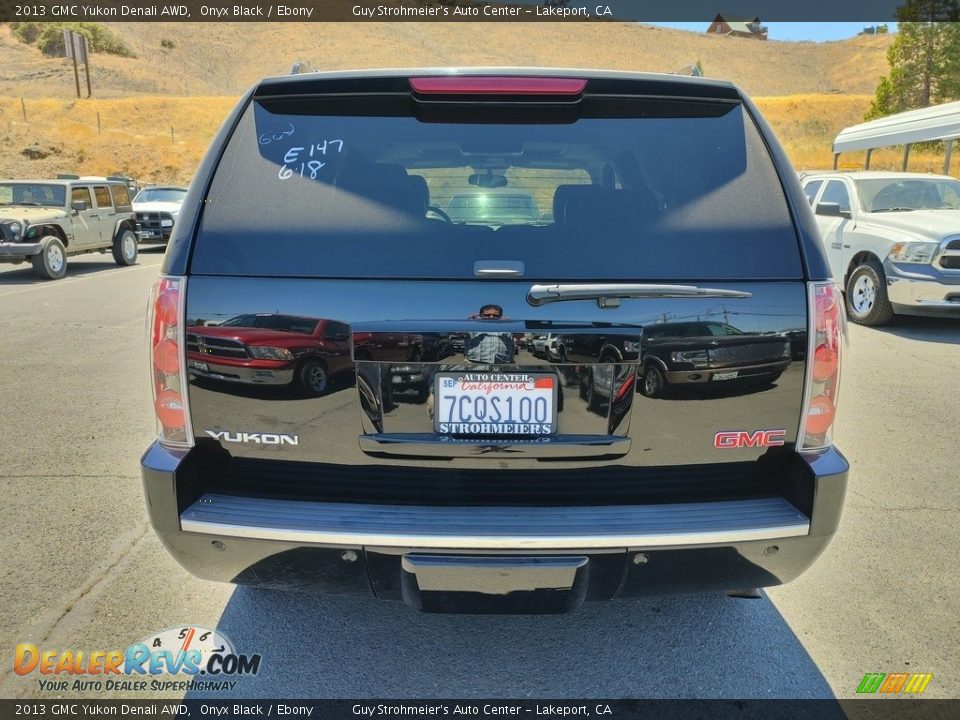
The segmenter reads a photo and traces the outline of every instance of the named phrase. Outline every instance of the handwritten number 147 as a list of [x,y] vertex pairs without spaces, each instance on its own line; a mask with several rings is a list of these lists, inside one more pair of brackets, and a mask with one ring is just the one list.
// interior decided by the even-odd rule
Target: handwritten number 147
[[278,177],[282,180],[286,180],[296,174],[300,177],[308,177],[315,180],[319,172],[327,163],[315,158],[324,157],[333,152],[340,153],[343,147],[343,141],[339,139],[333,139],[305,146],[291,147],[283,156],[284,164],[279,170]]

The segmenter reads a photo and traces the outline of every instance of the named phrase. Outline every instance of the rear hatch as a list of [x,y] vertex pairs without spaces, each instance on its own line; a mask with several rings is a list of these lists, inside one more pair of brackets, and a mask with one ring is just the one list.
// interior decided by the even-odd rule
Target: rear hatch
[[[190,258],[186,311],[190,369],[189,404],[198,450],[224,471],[207,475],[232,490],[358,502],[519,504],[598,503],[771,495],[770,464],[791,463],[803,404],[808,294],[797,232],[766,143],[735,87],[719,84],[624,78],[320,78],[265,81],[242,112],[209,185]],[[686,322],[723,324],[736,339],[684,337],[672,350],[660,333],[657,356],[702,352],[728,371],[708,382],[679,383],[657,398],[635,393],[636,379],[654,359],[642,347],[651,328]],[[267,314],[314,319],[342,332],[315,333],[309,342],[269,344],[252,329],[216,327],[229,319]],[[524,212],[456,215],[466,196],[475,209],[510,193],[525,199]],[[775,430],[783,445],[719,446],[717,434]],[[779,362],[776,376],[737,376],[737,364]],[[522,337],[557,336],[557,347],[536,357]],[[564,347],[590,348],[571,357]],[[326,371],[328,384],[310,384]]]

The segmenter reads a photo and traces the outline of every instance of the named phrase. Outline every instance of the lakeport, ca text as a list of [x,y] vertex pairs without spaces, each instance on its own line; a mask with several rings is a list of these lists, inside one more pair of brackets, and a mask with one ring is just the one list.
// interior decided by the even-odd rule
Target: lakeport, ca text
[[543,703],[532,707],[512,704],[487,704],[414,704],[410,705],[380,704],[373,705],[355,704],[351,709],[353,715],[361,717],[393,717],[400,716],[423,717],[503,716],[553,718],[569,717],[612,716],[613,712],[608,704],[581,705]]
[[611,7],[604,5],[573,7],[547,6],[499,6],[491,4],[479,6],[468,5],[462,6],[418,6],[354,5],[351,12],[355,17],[372,19],[409,18],[465,19],[469,18],[506,19],[529,19],[533,18],[550,19],[602,17],[613,18]]

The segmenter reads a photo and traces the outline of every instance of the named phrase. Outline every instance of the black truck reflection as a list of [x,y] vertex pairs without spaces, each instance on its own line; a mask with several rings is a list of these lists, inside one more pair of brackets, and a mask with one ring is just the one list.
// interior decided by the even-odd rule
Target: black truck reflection
[[726,323],[705,321],[656,324],[644,329],[641,342],[640,373],[639,391],[646,396],[653,398],[664,396],[677,387],[737,386],[770,384],[776,381],[791,362],[791,340],[780,334],[748,334]]

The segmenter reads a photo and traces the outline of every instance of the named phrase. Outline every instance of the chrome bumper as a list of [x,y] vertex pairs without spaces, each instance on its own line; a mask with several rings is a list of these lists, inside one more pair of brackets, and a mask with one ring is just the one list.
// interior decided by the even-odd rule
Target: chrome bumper
[[[707,383],[713,381],[713,375],[734,372],[738,373],[737,377],[730,380],[748,380],[781,373],[788,367],[791,361],[787,359],[782,361],[752,365],[702,369],[671,371],[665,372],[665,377],[668,383],[675,384]],[[725,380],[717,382],[729,382]]]
[[250,538],[322,545],[462,550],[544,550],[677,547],[806,536],[810,529],[810,520],[783,498],[777,498],[639,506],[562,507],[455,507],[348,504],[259,498],[206,493],[179,516],[182,531],[226,537]]
[[960,315],[960,273],[956,277],[948,276],[926,266],[915,266],[909,270],[886,259],[884,265],[887,281],[888,298],[898,312],[907,313],[946,315]]
[[188,364],[188,374],[192,376],[228,382],[263,385],[288,385],[294,380],[294,372],[293,368],[285,369],[268,369],[241,367],[222,365],[206,362],[209,370],[203,370],[190,366],[191,360]]

